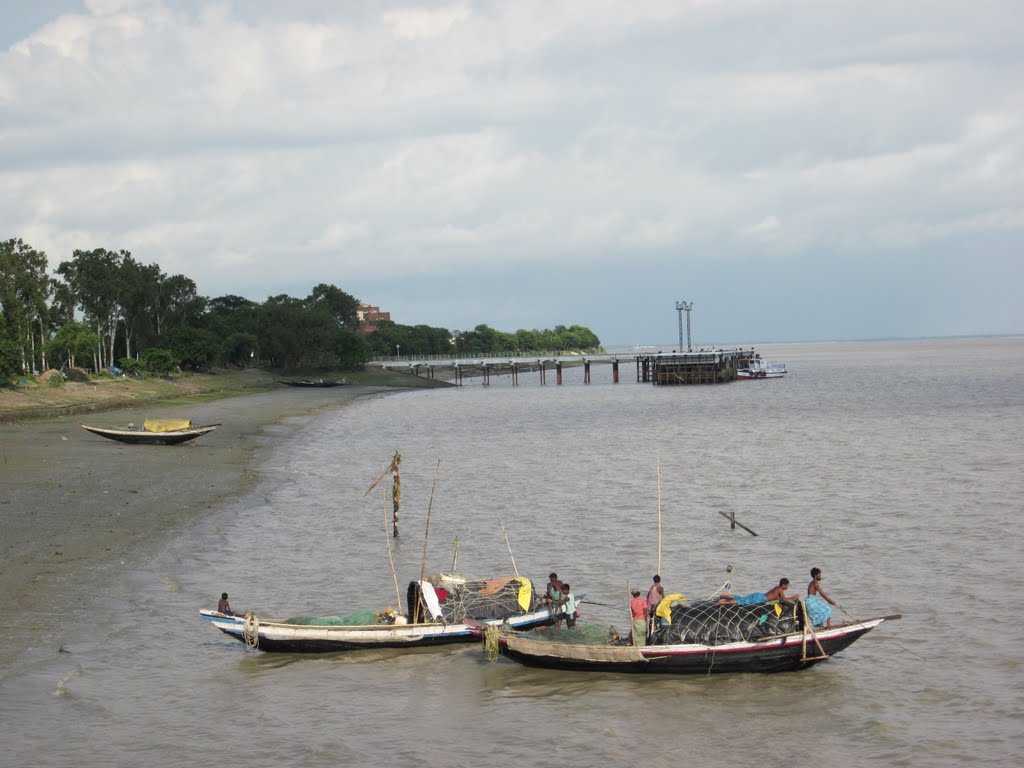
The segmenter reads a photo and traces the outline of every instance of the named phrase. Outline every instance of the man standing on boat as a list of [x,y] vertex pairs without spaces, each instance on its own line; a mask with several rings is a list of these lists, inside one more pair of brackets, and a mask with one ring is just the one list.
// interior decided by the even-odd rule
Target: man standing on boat
[[640,590],[634,589],[631,594],[630,607],[632,622],[632,633],[631,631],[632,642],[634,646],[641,647],[646,644],[647,630],[647,601],[641,595]]
[[546,588],[544,600],[548,608],[552,609],[561,601],[562,583],[559,579],[556,572],[549,573],[549,581]]

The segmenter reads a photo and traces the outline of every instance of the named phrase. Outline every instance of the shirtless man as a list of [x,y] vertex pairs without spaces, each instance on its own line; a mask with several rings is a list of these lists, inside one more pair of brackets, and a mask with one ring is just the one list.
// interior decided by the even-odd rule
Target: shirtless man
[[807,588],[807,596],[805,604],[812,622],[816,627],[824,624],[827,628],[831,627],[831,617],[832,611],[830,606],[838,606],[821,587],[822,573],[820,568],[815,567],[811,569],[811,578]]
[[231,608],[229,601],[227,592],[223,592],[218,603],[217,611],[227,616],[233,616],[235,615]]
[[765,594],[765,602],[782,601],[782,600],[791,601],[795,601],[799,599],[798,595],[786,595],[785,592],[790,584],[789,578],[782,577],[778,585],[769,590]]

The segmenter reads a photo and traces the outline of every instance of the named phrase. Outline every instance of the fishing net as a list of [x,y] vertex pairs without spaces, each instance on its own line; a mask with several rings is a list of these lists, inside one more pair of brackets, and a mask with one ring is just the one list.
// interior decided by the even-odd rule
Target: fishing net
[[717,645],[734,642],[751,641],[801,631],[801,615],[799,603],[780,601],[746,606],[733,604],[720,605],[715,599],[671,606],[671,624],[655,630],[650,641],[651,645],[680,644],[692,644]]
[[536,629],[530,632],[530,636],[540,640],[551,642],[585,645],[603,645],[622,642],[617,629],[610,625],[578,622],[571,628],[563,625],[549,626]]
[[327,626],[339,626],[370,625],[378,623],[378,615],[373,611],[364,610],[341,616],[315,616],[307,615],[288,618],[282,623],[298,625]]
[[[462,623],[467,617],[479,621],[507,618],[534,610],[536,605],[536,600],[529,580],[523,579],[526,584],[522,584],[515,578],[492,579],[494,580],[467,581],[463,583],[445,583],[444,588],[449,591],[445,602],[440,605],[445,623]],[[528,601],[526,609],[520,602],[520,594],[524,589],[528,595]]]

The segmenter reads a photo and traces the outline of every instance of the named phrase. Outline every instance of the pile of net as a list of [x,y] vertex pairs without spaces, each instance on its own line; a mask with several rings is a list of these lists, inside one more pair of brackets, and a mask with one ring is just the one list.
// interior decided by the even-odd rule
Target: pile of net
[[658,628],[654,631],[651,641],[654,645],[677,644],[692,644],[719,645],[733,642],[752,641],[800,631],[802,627],[800,605],[796,602],[774,602],[751,605],[721,604],[714,600],[674,604],[671,609],[671,620],[668,626]]
[[445,623],[461,623],[467,618],[481,621],[507,618],[534,610],[537,603],[530,580],[524,577],[506,577],[498,579],[457,582],[442,581],[442,586],[447,592],[447,598],[440,604]]
[[317,626],[340,626],[371,625],[379,622],[377,612],[365,610],[342,616],[337,615],[325,616],[319,616],[305,615],[288,618],[283,623],[296,625]]
[[617,629],[613,626],[602,624],[577,622],[575,626],[570,628],[562,624],[538,628],[531,631],[528,636],[534,639],[562,643],[586,645],[596,645],[619,644],[622,640]]

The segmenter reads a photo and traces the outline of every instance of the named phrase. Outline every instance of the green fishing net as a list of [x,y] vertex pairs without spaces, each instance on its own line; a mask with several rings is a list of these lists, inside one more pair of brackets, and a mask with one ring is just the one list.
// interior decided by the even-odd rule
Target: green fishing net
[[329,616],[312,616],[308,615],[292,617],[285,620],[285,624],[323,626],[337,626],[370,625],[378,623],[376,611],[363,610],[342,616],[335,615]]
[[578,622],[571,628],[564,625],[541,627],[530,632],[528,637],[549,641],[575,644],[598,645],[605,645],[618,638],[618,632],[615,627],[604,624]]

